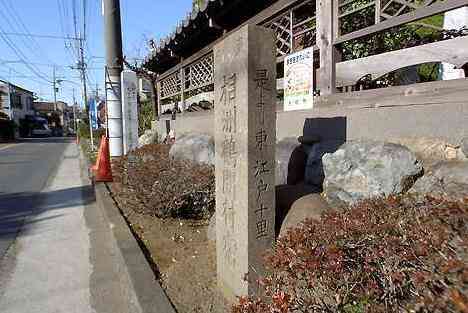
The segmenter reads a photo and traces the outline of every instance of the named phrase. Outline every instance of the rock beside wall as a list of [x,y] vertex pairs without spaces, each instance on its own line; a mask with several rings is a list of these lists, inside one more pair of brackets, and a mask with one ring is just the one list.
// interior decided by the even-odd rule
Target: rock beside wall
[[302,197],[293,203],[282,224],[279,234],[280,237],[285,235],[289,229],[299,227],[301,223],[308,219],[319,219],[322,213],[323,213],[331,209],[326,200],[322,198],[320,194],[314,193],[316,194],[310,194]]
[[[276,148],[276,185],[283,185],[288,183],[288,175],[291,176],[292,175],[300,178],[294,180],[303,180],[306,155],[302,150],[299,150],[300,144],[296,138],[285,138],[277,143]],[[289,168],[291,158],[293,158],[294,167]],[[301,173],[289,173],[292,171],[302,171],[302,175],[296,175]],[[296,169],[296,164],[299,169]]]
[[466,159],[467,157],[468,159],[468,137],[466,137],[462,140],[461,145],[461,149]]
[[461,200],[468,197],[468,162],[463,162],[459,161],[455,162],[445,161],[441,161],[426,172],[423,177],[416,181],[413,187],[407,192],[420,196],[431,195],[429,196],[447,198],[451,200]]
[[179,137],[176,141],[172,146],[169,152],[170,157],[177,160],[186,160],[191,161],[195,163],[202,164],[215,165],[215,149],[214,142],[213,138],[209,135],[199,134],[192,134]]
[[398,194],[407,191],[421,174],[423,170],[421,162],[416,157],[407,147],[401,145],[369,140],[359,140],[345,143],[334,153],[324,155],[322,160],[325,175],[324,186],[324,194],[329,202],[339,204],[351,204],[363,199]]
[[144,134],[143,135],[139,137],[138,143],[138,147],[142,148],[141,147],[149,144],[153,144],[158,142],[158,133],[154,130],[146,130]]
[[454,145],[440,139],[435,138],[417,137],[415,138],[401,138],[390,140],[388,141],[391,142],[403,145],[409,148],[423,163],[425,167],[431,166],[442,160],[461,160],[465,159],[463,152],[463,142],[459,145]]
[[325,154],[329,153],[333,153],[338,150],[343,143],[342,141],[334,140],[326,140],[315,143],[311,145],[304,145],[304,150],[305,148],[307,154],[307,158],[305,170],[305,177],[304,179],[306,184],[315,186],[321,188],[323,184],[325,176],[322,159]]

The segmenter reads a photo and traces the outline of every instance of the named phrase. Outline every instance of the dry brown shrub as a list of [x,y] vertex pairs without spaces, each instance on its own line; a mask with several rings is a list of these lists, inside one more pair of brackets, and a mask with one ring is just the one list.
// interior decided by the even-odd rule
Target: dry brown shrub
[[420,201],[409,198],[390,197],[362,202],[341,212],[330,212],[323,215],[320,221],[308,220],[299,228],[288,232],[286,236],[278,240],[276,249],[267,256],[268,276],[261,281],[267,297],[262,299],[242,298],[233,308],[233,313],[288,312],[345,312],[349,313],[370,312],[468,312],[468,267],[467,263],[468,233],[468,202],[453,202],[430,198]]
[[187,161],[179,161],[171,160],[169,153],[170,145],[153,144],[145,146],[133,152],[128,156],[113,161],[114,180],[123,186],[119,198],[138,199],[139,204],[135,211],[163,218],[170,217],[200,219],[207,219],[213,214],[215,207],[215,194],[214,171],[213,167],[194,164]]

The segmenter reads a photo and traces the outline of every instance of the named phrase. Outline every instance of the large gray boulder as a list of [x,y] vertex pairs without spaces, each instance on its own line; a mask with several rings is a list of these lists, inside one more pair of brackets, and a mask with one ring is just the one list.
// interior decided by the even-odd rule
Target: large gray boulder
[[384,196],[406,192],[413,185],[415,180],[420,176],[423,170],[421,163],[407,147],[401,145],[369,140],[348,141],[334,153],[324,155],[323,164],[325,176],[324,185],[324,193],[328,200],[336,204],[351,204],[363,199]]
[[150,144],[154,144],[158,142],[158,134],[156,130],[152,129],[148,130],[147,129],[143,135],[139,137],[138,143],[138,147],[141,147]]
[[460,200],[468,197],[468,162],[454,161],[441,161],[427,171],[423,177],[418,180],[408,192],[420,196],[431,195],[429,196],[446,198],[452,200]]
[[389,139],[388,142],[399,144],[407,147],[416,154],[417,158],[422,161],[424,168],[430,167],[442,160],[464,160],[465,158],[462,151],[462,147],[453,144],[439,138],[423,137],[403,137],[401,138],[397,138]]
[[215,165],[215,149],[214,140],[211,136],[203,134],[191,134],[189,135],[185,135],[177,138],[176,142],[172,146],[169,152],[170,157],[176,160],[187,160],[196,163],[200,164]]
[[304,196],[295,201],[292,205],[283,222],[282,223],[279,235],[281,237],[285,235],[289,229],[300,227],[301,223],[308,219],[320,219],[321,214],[331,209],[325,198],[322,198],[320,194],[315,193]]
[[465,157],[468,158],[468,137],[466,137],[462,140],[461,145],[461,149]]
[[323,156],[327,153],[332,153],[336,151],[344,142],[340,140],[327,140],[308,145],[304,145],[304,149],[307,155],[304,180],[306,184],[311,185],[322,188],[323,182],[325,177],[322,160]]
[[[289,174],[288,167],[294,151],[300,146],[299,141],[295,138],[286,138],[277,142],[276,147],[276,185],[282,185],[287,184],[288,174]],[[305,161],[299,163],[299,167],[302,167],[301,171],[303,176]],[[305,160],[305,154],[304,157]]]

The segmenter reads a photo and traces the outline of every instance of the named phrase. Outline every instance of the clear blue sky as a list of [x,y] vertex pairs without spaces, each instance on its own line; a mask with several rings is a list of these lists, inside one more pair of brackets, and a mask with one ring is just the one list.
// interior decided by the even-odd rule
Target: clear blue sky
[[[81,90],[78,71],[70,69],[70,65],[76,65],[76,58],[73,49],[68,49],[64,46],[71,43],[62,39],[37,38],[0,35],[0,79],[6,80],[35,92],[39,97],[49,100],[53,99],[52,85],[45,80],[52,81],[53,64],[57,65],[57,76],[62,79],[74,81],[76,84],[64,82],[57,98],[71,103],[73,88],[76,89],[77,98],[81,99]],[[0,32],[63,36],[74,36],[73,3],[76,7],[79,33],[83,28],[83,0],[0,0]],[[191,9],[191,0],[120,0],[121,7],[124,53],[128,58],[142,58],[148,54],[145,39],[154,38],[158,40],[173,30],[176,25]],[[103,41],[103,21],[101,0],[87,0],[87,31],[86,54],[88,64],[91,89],[95,89],[97,83],[102,96],[104,75],[103,71],[105,51]],[[4,36],[10,39],[11,48],[4,40]],[[21,60],[32,64],[28,66],[21,64]]]

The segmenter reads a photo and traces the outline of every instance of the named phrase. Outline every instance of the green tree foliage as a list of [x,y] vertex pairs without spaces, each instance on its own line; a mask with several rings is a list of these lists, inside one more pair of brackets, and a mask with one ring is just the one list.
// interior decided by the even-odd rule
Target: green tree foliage
[[153,119],[153,110],[152,106],[151,101],[144,101],[139,104],[138,116],[139,114],[139,136],[143,135],[145,131],[151,129],[151,123]]
[[193,0],[192,5],[193,10],[197,10],[195,9],[199,8],[205,4],[208,0]]

